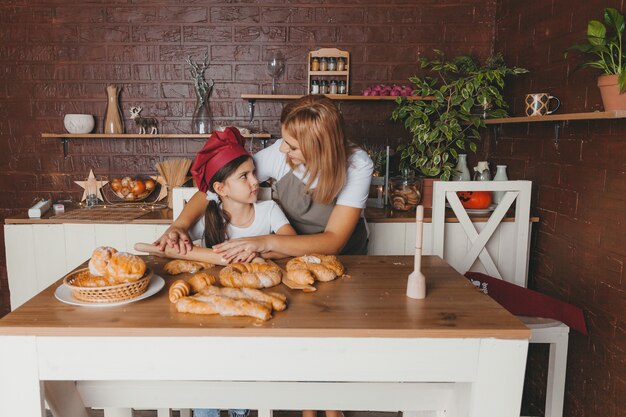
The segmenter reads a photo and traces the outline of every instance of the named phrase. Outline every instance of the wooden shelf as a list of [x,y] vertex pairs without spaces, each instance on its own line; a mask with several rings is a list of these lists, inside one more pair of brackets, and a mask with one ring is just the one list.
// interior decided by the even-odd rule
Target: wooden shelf
[[489,119],[485,120],[485,124],[499,124],[522,123],[566,121],[575,120],[586,120],[609,119],[615,119],[626,118],[626,110],[619,110],[621,111],[601,112],[571,113],[567,114],[556,114],[543,116],[523,117],[513,117],[494,119]]
[[309,75],[316,75],[320,76],[329,75],[329,76],[336,75],[340,75],[345,76],[349,74],[349,70],[345,70],[341,71],[309,71]]
[[[61,139],[63,146],[63,152],[65,160],[68,157],[69,139],[129,139],[133,138],[152,139],[207,139],[212,135],[208,134],[99,134],[95,133],[85,134],[73,134],[67,133],[63,134],[49,133],[42,133],[40,137],[48,139]],[[271,133],[251,133],[249,134],[242,134],[242,137],[256,139],[271,139]]]
[[[398,96],[369,96],[355,95],[333,94],[326,94],[325,96],[334,100],[357,101],[395,101]],[[241,98],[249,101],[258,100],[297,100],[305,95],[282,95],[260,94],[242,94]],[[431,100],[435,97],[410,96],[406,96],[407,99],[416,100]]]

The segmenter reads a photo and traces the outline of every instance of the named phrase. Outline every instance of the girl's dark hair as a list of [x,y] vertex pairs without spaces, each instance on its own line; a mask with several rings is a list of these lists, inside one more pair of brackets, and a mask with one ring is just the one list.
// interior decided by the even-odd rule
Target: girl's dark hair
[[[205,217],[204,240],[206,248],[211,248],[212,246],[225,241],[228,237],[226,232],[227,226],[230,222],[230,217],[227,211],[221,209],[216,201],[210,201],[205,212]],[[249,155],[242,155],[231,161],[225,165],[211,178],[208,191],[215,192],[213,185],[216,182],[224,182],[228,177],[234,173],[239,166],[252,157]]]

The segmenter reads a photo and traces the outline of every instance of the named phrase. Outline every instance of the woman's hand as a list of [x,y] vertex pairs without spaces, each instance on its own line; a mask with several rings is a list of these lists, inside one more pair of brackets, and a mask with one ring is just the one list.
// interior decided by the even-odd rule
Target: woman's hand
[[213,245],[213,249],[216,253],[221,254],[224,259],[229,262],[237,261],[237,259],[245,258],[250,260],[258,255],[271,250],[270,243],[271,235],[266,235],[264,236],[260,236],[234,239],[226,241],[217,245]]
[[186,230],[176,226],[170,226],[159,239],[156,240],[153,244],[159,247],[159,251],[164,251],[166,247],[169,247],[184,255],[192,249],[192,242]]

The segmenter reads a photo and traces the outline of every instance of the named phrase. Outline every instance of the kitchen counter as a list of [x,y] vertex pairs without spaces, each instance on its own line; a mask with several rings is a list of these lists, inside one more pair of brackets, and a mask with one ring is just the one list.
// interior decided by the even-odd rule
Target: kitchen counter
[[[411,223],[415,222],[415,211],[398,211],[388,207],[386,208],[365,208],[365,217],[369,223]],[[4,224],[55,224],[78,223],[122,223],[110,220],[101,221],[91,220],[81,220],[55,219],[53,210],[49,210],[42,218],[29,218],[26,212],[15,216],[7,217]],[[142,216],[134,219],[123,222],[130,224],[154,224],[169,225],[172,221],[172,210],[167,208],[154,210],[137,208],[136,210],[146,212]],[[474,222],[487,222],[491,213],[469,215]],[[450,209],[447,210],[446,222],[454,223],[459,222]],[[424,223],[431,223],[431,217],[432,209],[426,208],[424,215]],[[88,211],[90,209],[82,208],[75,205],[66,207],[66,213],[76,209]],[[510,213],[503,221],[508,222],[514,221],[514,213]],[[539,221],[539,217],[531,216],[530,222],[535,223]]]

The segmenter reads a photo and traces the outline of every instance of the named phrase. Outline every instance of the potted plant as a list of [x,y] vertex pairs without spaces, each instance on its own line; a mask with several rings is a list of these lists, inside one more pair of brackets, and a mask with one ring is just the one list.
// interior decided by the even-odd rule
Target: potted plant
[[598,85],[600,89],[604,107],[606,111],[626,109],[626,94],[623,94],[626,89],[626,61],[622,44],[623,33],[625,28],[625,20],[623,15],[614,8],[605,8],[604,13],[604,19],[606,26],[598,20],[590,20],[587,27],[587,43],[573,45],[566,50],[565,57],[573,49],[592,56],[589,60],[581,64],[576,68],[589,67],[600,69],[603,74],[598,79]]
[[401,96],[396,100],[397,106],[391,117],[393,121],[402,120],[412,136],[410,140],[400,148],[402,167],[412,167],[420,172],[423,176],[448,180],[453,173],[459,153],[465,153],[468,148],[475,153],[480,137],[479,129],[485,126],[484,119],[506,117],[507,104],[502,96],[506,76],[527,73],[524,68],[508,68],[500,54],[490,57],[482,66],[469,56],[460,56],[447,61],[442,52],[435,49],[437,56],[434,60],[420,59],[421,68],[429,69],[436,77],[423,77],[415,76],[408,78],[415,86],[414,95],[433,98],[430,100],[416,100]]

